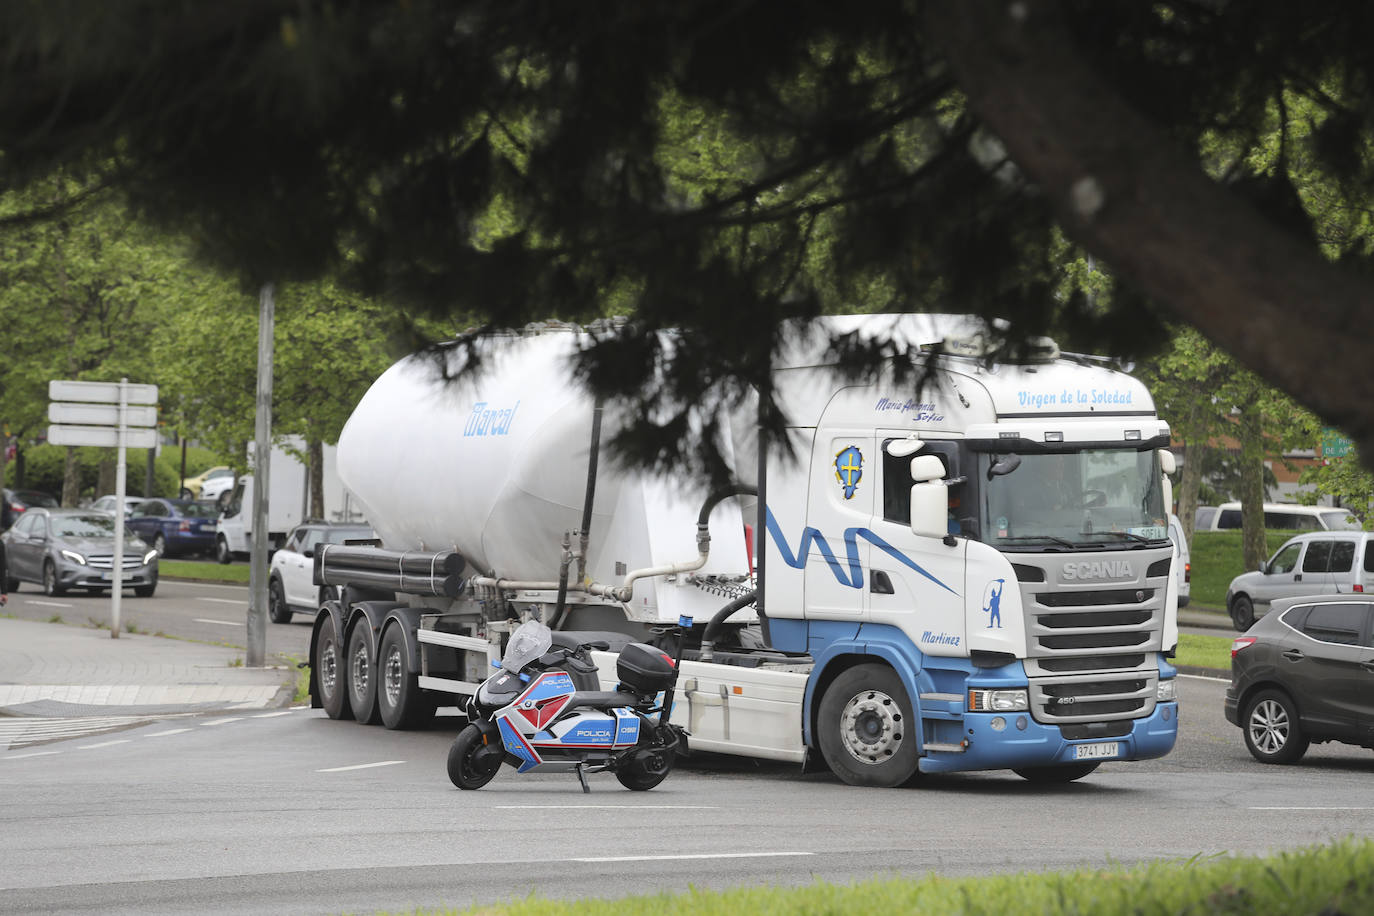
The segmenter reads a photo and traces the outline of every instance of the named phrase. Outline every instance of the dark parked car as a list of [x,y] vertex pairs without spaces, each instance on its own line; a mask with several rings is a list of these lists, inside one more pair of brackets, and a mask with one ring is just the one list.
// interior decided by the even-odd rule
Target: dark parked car
[[3,501],[3,508],[0,512],[0,530],[7,528],[15,523],[24,511],[31,507],[58,508],[60,504],[58,499],[50,494],[35,490],[27,489],[13,490],[5,487],[0,493],[0,497]]
[[[21,582],[39,583],[47,595],[59,595],[70,589],[78,588],[97,593],[112,587],[115,528],[116,519],[108,513],[70,509],[49,509],[37,507],[27,510],[4,536],[8,573],[7,590],[16,591]],[[123,543],[121,583],[142,598],[154,595],[158,578],[157,554],[145,543],[129,532]]]
[[127,520],[127,525],[162,556],[196,553],[210,554],[214,552],[217,515],[217,510],[213,503],[179,499],[152,498],[144,500],[134,507]]
[[1249,631],[1232,641],[1232,680],[1225,698],[1226,719],[1241,728],[1250,754],[1263,763],[1292,763],[1301,758],[1312,742],[1334,741],[1374,748],[1374,594],[1309,596],[1275,601],[1269,614],[1257,621]]

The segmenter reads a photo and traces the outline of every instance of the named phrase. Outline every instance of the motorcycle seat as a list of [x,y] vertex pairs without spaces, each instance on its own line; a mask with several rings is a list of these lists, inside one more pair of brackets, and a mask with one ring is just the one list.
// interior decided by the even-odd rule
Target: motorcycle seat
[[572,697],[566,709],[581,707],[604,710],[617,707],[625,707],[634,705],[637,699],[635,694],[622,691],[577,691]]

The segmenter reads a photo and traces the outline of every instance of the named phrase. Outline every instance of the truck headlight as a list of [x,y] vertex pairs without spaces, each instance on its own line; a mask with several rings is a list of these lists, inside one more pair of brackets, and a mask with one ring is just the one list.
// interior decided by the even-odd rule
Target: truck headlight
[[80,565],[86,565],[86,558],[82,554],[63,548],[60,552],[61,556]]
[[1157,682],[1157,702],[1177,702],[1176,680],[1173,677],[1168,679],[1162,679]]
[[968,711],[977,712],[1000,712],[1023,711],[1029,709],[1028,691],[1023,688],[1018,689],[970,689],[968,693]]

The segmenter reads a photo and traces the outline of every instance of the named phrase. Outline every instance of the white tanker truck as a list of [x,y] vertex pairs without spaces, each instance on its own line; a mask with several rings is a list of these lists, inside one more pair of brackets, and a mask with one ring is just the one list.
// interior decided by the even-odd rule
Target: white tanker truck
[[[513,624],[530,617],[613,644],[660,639],[684,617],[691,621],[673,716],[697,749],[804,763],[819,758],[849,784],[893,786],[924,773],[1008,768],[1031,780],[1067,782],[1105,762],[1166,755],[1178,733],[1174,668],[1167,662],[1178,642],[1175,551],[1167,532],[1169,433],[1142,384],[1092,358],[1060,354],[1050,341],[1022,365],[990,365],[975,323],[958,316],[905,315],[825,318],[824,330],[886,336],[927,347],[923,393],[888,367],[867,382],[844,381],[828,364],[818,335],[801,333],[775,370],[775,390],[788,418],[793,454],[759,455],[750,415],[732,417],[722,449],[736,484],[715,494],[614,466],[599,446],[617,424],[569,381],[568,359],[584,341],[575,329],[511,335],[474,382],[443,382],[434,361],[412,356],[389,369],[360,402],[338,442],[338,472],[380,537],[381,547],[326,547],[315,556],[316,583],[340,586],[340,598],[321,607],[311,640],[311,697],[332,716],[407,728],[475,692]],[[607,689],[615,684],[614,651],[595,654]]]

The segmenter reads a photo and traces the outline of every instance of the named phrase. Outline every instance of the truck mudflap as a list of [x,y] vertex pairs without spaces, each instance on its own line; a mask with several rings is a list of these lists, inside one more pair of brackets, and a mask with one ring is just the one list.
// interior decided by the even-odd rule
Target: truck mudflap
[[1060,726],[1036,723],[1027,712],[999,713],[965,713],[963,722],[964,742],[949,750],[928,749],[918,762],[921,773],[940,773],[1082,764],[1098,762],[1143,760],[1165,756],[1174,746],[1177,738],[1178,706],[1177,702],[1159,702],[1150,716],[1120,723],[1123,728],[1129,723],[1129,730],[1119,735],[1072,740],[1065,738]]

